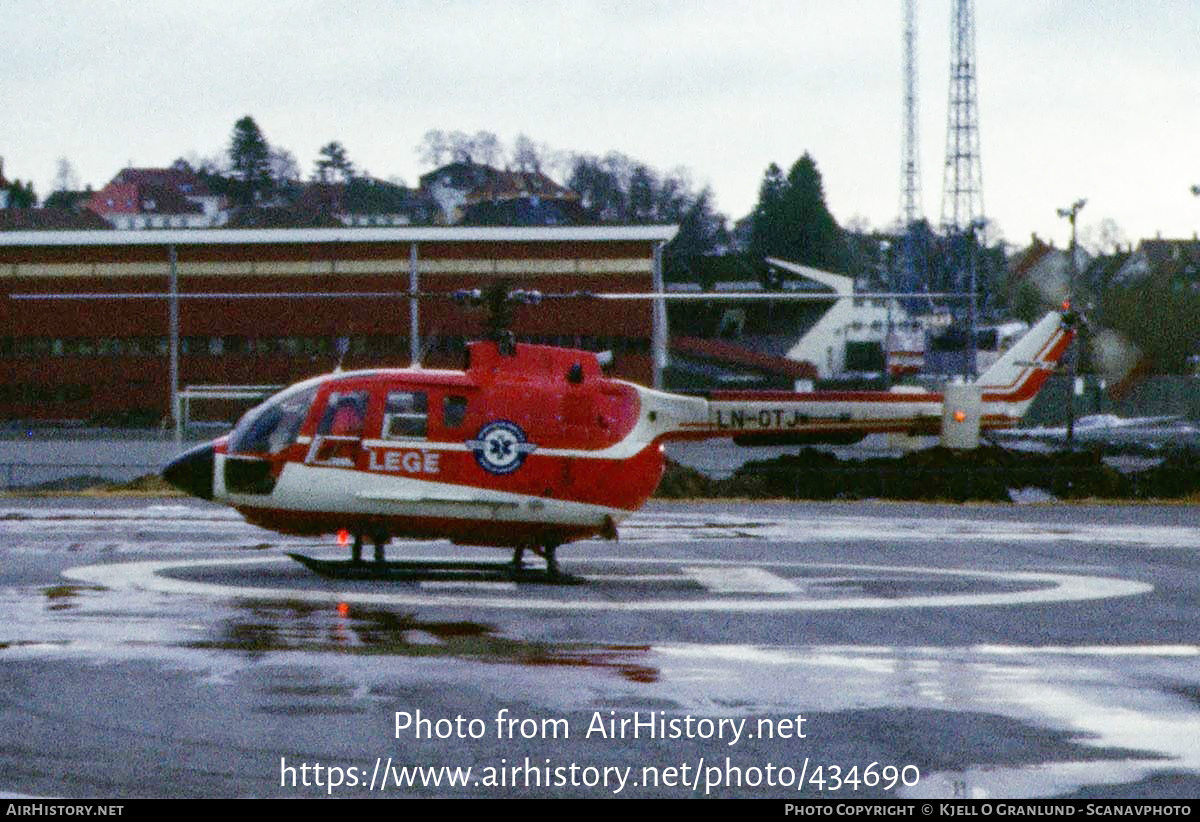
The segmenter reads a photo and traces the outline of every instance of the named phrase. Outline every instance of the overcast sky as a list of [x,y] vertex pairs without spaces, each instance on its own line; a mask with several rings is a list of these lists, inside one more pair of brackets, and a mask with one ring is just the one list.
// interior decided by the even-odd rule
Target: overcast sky
[[[902,106],[901,0],[665,2],[306,2],[0,0],[0,148],[6,178],[33,181],[40,197],[51,193],[58,157],[70,159],[83,182],[100,188],[125,165],[164,166],[189,153],[208,157],[226,150],[234,121],[250,113],[271,143],[293,151],[307,177],[321,145],[339,139],[359,168],[414,184],[424,168],[415,149],[428,129],[494,132],[508,144],[520,132],[557,149],[593,153],[617,150],[661,170],[684,166],[698,185],[711,185],[720,210],[735,220],[751,210],[768,163],[787,167],[808,150],[823,174],[828,205],[838,220],[886,227],[899,215]],[[1025,244],[1032,231],[1065,244],[1069,229],[1054,211],[1086,196],[1081,230],[1111,218],[1130,241],[1157,234],[1191,237],[1200,225],[1200,200],[1188,191],[1200,178],[1200,8],[1198,0],[976,0],[978,91],[985,212],[1010,242]],[[919,0],[920,137],[924,212],[935,224],[940,217],[949,74],[950,0]]]

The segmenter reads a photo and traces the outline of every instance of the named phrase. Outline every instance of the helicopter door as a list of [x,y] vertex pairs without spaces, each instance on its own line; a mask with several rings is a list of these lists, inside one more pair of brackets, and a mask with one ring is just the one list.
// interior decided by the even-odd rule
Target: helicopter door
[[563,395],[560,401],[560,419],[565,429],[573,440],[581,440],[586,441],[592,433],[590,429],[594,422],[594,398],[590,391],[573,390]]
[[369,395],[367,391],[333,391],[329,395],[306,459],[307,463],[314,465],[345,467],[356,467],[361,449]]

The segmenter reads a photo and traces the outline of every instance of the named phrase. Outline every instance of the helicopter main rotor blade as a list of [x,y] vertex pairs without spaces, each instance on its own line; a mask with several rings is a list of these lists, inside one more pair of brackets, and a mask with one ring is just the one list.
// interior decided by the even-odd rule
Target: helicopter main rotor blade
[[574,297],[607,300],[655,300],[662,299],[674,301],[767,300],[800,301],[833,301],[847,299],[968,299],[973,295],[959,292],[918,293],[904,292],[858,292],[846,294],[811,292],[614,292],[605,293],[580,292],[576,294],[554,295],[543,295],[548,299],[560,297]]
[[468,298],[453,292],[388,292],[188,292],[173,294],[166,292],[106,292],[43,294],[24,293],[9,295],[12,300],[93,300],[116,299],[128,300],[191,299],[382,299],[447,299],[452,300]]
[[[811,292],[586,292],[545,293],[535,290],[518,289],[509,293],[507,301],[519,304],[535,305],[544,300],[587,299],[615,301],[630,300],[707,301],[833,301],[849,299],[970,299],[972,294],[960,292],[860,292],[846,294]],[[21,293],[9,295],[13,300],[99,300],[220,299],[442,299],[474,304],[482,299],[478,289],[450,292],[365,291],[361,292],[184,292],[173,295],[167,292],[106,292],[45,294]]]

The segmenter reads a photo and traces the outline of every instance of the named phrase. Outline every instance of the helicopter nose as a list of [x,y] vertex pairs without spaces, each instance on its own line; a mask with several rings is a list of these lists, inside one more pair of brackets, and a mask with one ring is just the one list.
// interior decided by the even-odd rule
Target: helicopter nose
[[214,447],[212,443],[206,443],[190,449],[170,462],[162,471],[163,478],[172,485],[192,495],[208,500],[213,499]]

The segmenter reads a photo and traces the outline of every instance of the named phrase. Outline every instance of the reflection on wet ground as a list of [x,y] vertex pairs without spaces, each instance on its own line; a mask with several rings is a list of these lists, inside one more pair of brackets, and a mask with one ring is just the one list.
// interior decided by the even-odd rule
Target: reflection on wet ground
[[222,621],[213,638],[189,642],[188,647],[200,649],[249,652],[253,654],[294,651],[423,657],[444,657],[486,663],[546,667],[561,666],[611,672],[633,682],[655,682],[659,671],[641,661],[651,648],[644,645],[604,645],[534,642],[504,637],[492,626],[476,622],[423,620],[411,613],[339,604],[333,608],[303,601],[283,602],[238,601],[235,605],[235,615]]
[[347,655],[441,658],[500,665],[578,668],[614,675],[632,682],[654,682],[659,671],[644,661],[650,645],[520,640],[506,636],[495,626],[483,622],[421,619],[415,613],[345,603],[237,600],[216,607],[208,606],[203,622],[196,622],[199,602],[142,592],[114,591],[98,585],[63,584],[41,588],[41,600],[20,589],[0,590],[0,611],[10,617],[0,627],[0,651],[50,649],[97,654],[103,658],[118,659],[157,648],[242,652],[255,659],[285,652],[323,653]]

